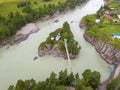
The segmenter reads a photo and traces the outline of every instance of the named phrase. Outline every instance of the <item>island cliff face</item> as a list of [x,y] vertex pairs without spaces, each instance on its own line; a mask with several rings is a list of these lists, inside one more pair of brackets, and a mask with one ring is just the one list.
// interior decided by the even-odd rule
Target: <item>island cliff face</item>
[[95,48],[96,50],[105,61],[106,59],[106,62],[110,63],[108,64],[112,64],[116,65],[120,63],[120,50],[117,49],[113,46],[111,44],[98,41],[93,37],[88,36],[85,32],[84,35],[85,40],[92,44]]
[[[53,55],[57,57],[64,57],[64,59],[67,59],[67,54],[59,50],[59,49],[58,45],[56,45],[51,49],[50,49],[46,47],[45,46],[44,50],[40,49],[38,50],[38,54],[40,57],[46,55]],[[71,54],[70,54],[70,58],[73,59],[74,59],[79,55]]]

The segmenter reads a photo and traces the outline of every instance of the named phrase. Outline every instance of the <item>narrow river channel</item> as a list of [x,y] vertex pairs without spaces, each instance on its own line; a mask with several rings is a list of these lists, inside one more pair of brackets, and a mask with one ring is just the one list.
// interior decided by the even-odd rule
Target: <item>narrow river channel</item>
[[[22,43],[9,47],[11,48],[6,49],[6,47],[0,48],[0,90],[6,90],[10,84],[14,84],[16,83],[18,79],[23,79],[23,80],[32,78],[38,81],[40,80],[44,80],[45,78],[49,76],[50,72],[53,71],[57,73],[61,70],[63,70],[66,68],[67,68],[69,72],[68,66],[68,62],[62,58],[61,57],[47,56],[41,57],[34,61],[33,60],[34,57],[37,56],[38,48],[39,44],[46,39],[47,36],[48,38],[49,33],[53,31],[58,28],[62,27],[62,24],[67,20],[70,25],[71,29],[74,35],[75,40],[77,40],[81,46],[82,48],[80,52],[79,57],[76,59],[71,61],[73,70],[74,73],[78,72],[81,76],[81,73],[86,69],[91,69],[92,71],[95,70],[100,72],[102,77],[101,76],[102,81],[106,79],[107,79],[110,74],[108,70],[108,66],[109,66],[99,55],[95,50],[93,46],[86,42],[83,37],[84,30],[79,28],[79,23],[82,17],[88,14],[91,14],[96,13],[97,10],[99,10],[100,6],[104,4],[103,0],[90,0],[87,4],[81,7],[75,7],[77,8],[63,15],[61,15],[52,19],[41,23],[42,22],[37,22],[37,26],[40,28],[40,31],[31,35],[30,36],[27,40],[22,42]],[[53,23],[54,19],[55,20],[57,19],[60,21],[57,23]],[[72,23],[70,22],[73,21]]]

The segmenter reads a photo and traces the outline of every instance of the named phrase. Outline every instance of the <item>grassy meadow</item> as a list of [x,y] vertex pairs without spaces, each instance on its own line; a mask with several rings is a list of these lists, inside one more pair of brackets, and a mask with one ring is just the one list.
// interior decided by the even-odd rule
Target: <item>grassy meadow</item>
[[111,35],[116,32],[120,32],[120,25],[114,25],[116,24],[112,25],[105,25],[105,29],[104,27],[105,32],[109,34],[110,35]]
[[[17,11],[22,13],[22,8],[17,8],[17,4],[22,1],[26,1],[24,0],[0,0],[0,15],[3,16],[7,16],[9,12],[10,14],[11,10],[12,12],[16,12]],[[30,0],[31,6],[33,8],[37,8],[43,6],[44,4],[48,5],[49,4],[53,4],[57,5],[59,1],[60,2],[64,2],[67,0],[52,0],[48,2],[44,2],[41,0],[36,0],[37,4],[34,4],[34,0]]]
[[12,2],[17,1],[21,1],[19,0],[0,0],[0,3]]

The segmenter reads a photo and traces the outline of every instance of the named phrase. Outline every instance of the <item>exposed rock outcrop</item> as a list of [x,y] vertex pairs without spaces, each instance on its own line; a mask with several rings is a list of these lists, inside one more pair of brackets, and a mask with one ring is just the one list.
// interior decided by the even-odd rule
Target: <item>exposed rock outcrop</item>
[[110,63],[108,64],[112,64],[116,65],[120,63],[120,50],[116,49],[115,47],[108,43],[101,42],[97,41],[94,37],[90,37],[86,34],[84,32],[84,36],[85,40],[92,44],[95,48],[96,50],[105,61],[106,59],[106,62]]
[[86,29],[86,24],[85,24],[81,22],[80,21],[80,26],[79,24],[80,28],[85,29]]
[[[67,59],[67,57],[66,53],[63,52],[59,50],[58,46],[56,44],[51,50],[47,48],[44,48],[44,50],[40,49],[38,50],[38,54],[40,57],[46,55],[53,55],[57,57],[64,57],[64,59]],[[70,54],[70,58],[73,59],[74,59],[78,56],[76,55]]]

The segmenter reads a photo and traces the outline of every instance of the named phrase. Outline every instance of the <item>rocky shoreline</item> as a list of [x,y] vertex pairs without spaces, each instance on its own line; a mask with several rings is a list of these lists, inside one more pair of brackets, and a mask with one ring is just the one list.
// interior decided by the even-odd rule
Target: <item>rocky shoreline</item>
[[108,64],[113,65],[114,65],[114,71],[109,74],[111,75],[107,78],[109,79],[107,79],[101,83],[101,84],[98,89],[99,90],[106,90],[106,86],[108,82],[112,82],[110,81],[116,77],[116,73],[118,72],[116,72],[120,64],[120,50],[116,49],[115,47],[108,43],[105,43],[97,41],[94,37],[92,37],[88,36],[85,32],[83,36],[85,40],[95,47],[96,51],[100,54],[101,58],[103,58]]
[[[3,47],[7,45],[9,46],[13,45],[18,44],[25,40],[29,37],[29,35],[33,33],[37,33],[39,30],[39,29],[34,23],[30,23],[25,26],[20,30],[18,30],[22,32],[19,33],[19,32],[11,39],[1,42],[0,43],[0,47]],[[31,26],[31,27],[30,28],[30,26]],[[24,30],[24,28],[25,28],[25,29]],[[26,31],[27,31],[27,32],[26,33]]]
[[96,50],[105,61],[110,64],[117,65],[120,63],[120,50],[116,49],[115,47],[108,43],[105,43],[97,41],[94,37],[90,37],[86,34],[84,32],[84,36],[85,40],[92,44],[95,48]]
[[[52,15],[48,15],[44,17],[43,18],[38,20],[39,21],[35,21],[38,23],[42,22],[47,21],[56,17],[60,15],[65,14],[70,11],[74,9],[66,8],[65,10],[61,12],[57,11],[51,16]],[[85,3],[87,2],[83,3],[81,4],[87,4]],[[56,23],[54,20],[53,23]]]
[[[94,36],[90,35],[92,36],[87,35],[87,34],[85,31],[83,36],[85,40],[95,47],[96,51],[100,54],[101,58],[103,58],[108,64],[113,65],[114,65],[114,70],[111,72],[109,77],[105,81],[100,84],[102,85],[100,85],[98,90],[106,90],[106,86],[108,82],[112,82],[110,81],[112,80],[118,76],[120,68],[120,50],[118,49],[108,42],[104,42],[97,40]],[[85,22],[83,21],[81,21],[79,26],[81,26],[79,27],[85,30],[87,29],[87,26]],[[106,0],[105,3],[107,2]]]
[[[56,11],[53,15],[48,15],[44,17],[43,18],[36,21],[38,23],[42,22],[47,21],[56,17],[60,15],[65,14],[70,11],[75,9],[65,8],[67,9],[63,9],[65,10],[61,12],[60,11]],[[86,1],[80,4],[76,5],[77,6],[83,6],[84,5],[88,2],[90,1],[88,0],[86,0]]]
[[[11,45],[19,44],[20,43],[28,38],[30,34],[35,33],[36,33],[40,30],[39,29],[36,25],[37,29],[38,30],[32,31],[28,32],[30,33],[25,34],[21,35],[23,34],[19,35],[16,35],[12,37],[14,38],[7,40],[3,40],[5,41],[0,42],[0,48],[5,46],[8,45],[8,46]],[[57,11],[51,16],[52,15],[48,15],[39,20],[35,21],[36,23],[35,24],[46,21],[50,19],[54,18],[60,15],[60,14],[64,14],[71,10],[70,8],[66,8],[65,10],[61,12]],[[86,4],[89,0],[87,0],[80,5],[82,5]],[[25,26],[23,28],[27,26],[25,24]],[[28,24],[29,24],[29,23],[28,22]]]

